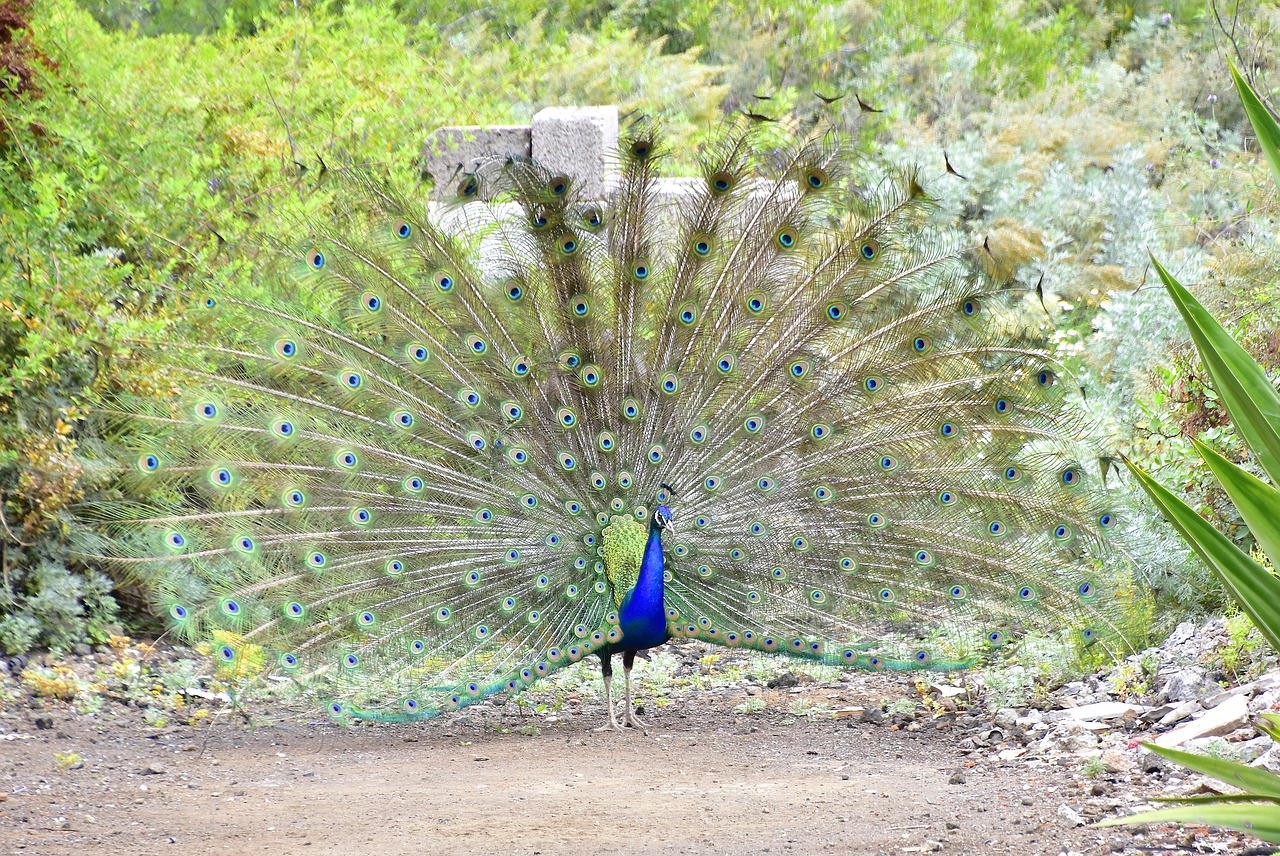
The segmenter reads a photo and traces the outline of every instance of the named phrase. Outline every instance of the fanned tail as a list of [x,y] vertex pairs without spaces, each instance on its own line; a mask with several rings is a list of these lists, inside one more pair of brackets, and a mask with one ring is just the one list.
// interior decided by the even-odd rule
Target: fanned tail
[[872,669],[960,669],[1033,626],[1122,648],[1123,576],[1106,566],[1117,521],[1100,478],[1078,463],[1097,457],[1056,365],[1021,319],[1018,293],[982,273],[961,244],[929,223],[930,203],[914,173],[890,176],[874,191],[851,186],[848,151],[824,134],[779,157],[759,155],[752,132],[730,132],[705,152],[700,178],[667,195],[658,182],[665,146],[655,128],[640,124],[618,155],[622,175],[605,200],[580,198],[571,180],[524,160],[496,164],[456,180],[459,206],[432,211],[363,172],[347,175],[341,194],[369,211],[368,232],[320,221],[279,253],[280,288],[259,302],[209,294],[194,304],[227,332],[225,341],[164,345],[182,395],[165,403],[122,396],[105,418],[117,438],[121,490],[146,499],[90,508],[112,540],[114,559],[143,578],[183,639],[215,641],[215,656],[231,664],[268,650],[275,668],[315,687],[335,715],[417,719],[514,690],[620,640],[615,595],[603,570],[602,530],[621,515],[645,522],[664,483],[675,487],[676,536],[667,540],[667,622],[671,634]]

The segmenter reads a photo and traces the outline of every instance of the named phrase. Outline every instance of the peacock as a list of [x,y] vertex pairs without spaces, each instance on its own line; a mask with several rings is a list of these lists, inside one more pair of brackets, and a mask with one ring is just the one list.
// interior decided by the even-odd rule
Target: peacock
[[[1083,390],[1043,347],[1033,290],[1008,279],[937,217],[918,173],[904,169],[861,183],[840,135],[818,131],[782,149],[750,127],[728,128],[698,153],[698,174],[673,193],[658,192],[671,149],[653,124],[636,123],[617,150],[618,176],[599,200],[579,195],[572,180],[526,158],[508,158],[450,178],[449,204],[430,204],[369,170],[333,171],[334,216],[313,218],[258,248],[259,297],[212,290],[190,297],[215,334],[156,346],[177,387],[172,397],[120,395],[109,407],[118,498],[93,507],[114,561],[144,581],[174,635],[208,645],[221,664],[291,677],[338,719],[421,720],[530,685],[584,658],[600,658],[608,729],[638,727],[630,681],[636,653],[679,637],[866,670],[959,670],[983,661],[1033,627],[1108,651],[1123,646],[1123,586],[1108,566],[1118,522],[1079,401]],[[626,703],[620,716],[610,695],[613,654],[622,654]]]

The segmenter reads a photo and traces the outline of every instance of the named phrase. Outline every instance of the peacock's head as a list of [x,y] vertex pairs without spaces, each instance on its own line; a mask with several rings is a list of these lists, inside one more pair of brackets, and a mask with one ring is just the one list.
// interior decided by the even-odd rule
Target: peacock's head
[[654,512],[653,517],[653,523],[659,530],[674,529],[674,516],[672,510],[667,505],[663,504],[658,506]]

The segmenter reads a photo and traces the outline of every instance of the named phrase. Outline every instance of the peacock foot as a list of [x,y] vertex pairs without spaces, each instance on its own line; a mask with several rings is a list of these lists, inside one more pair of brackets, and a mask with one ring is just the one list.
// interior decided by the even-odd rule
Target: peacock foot
[[619,731],[623,731],[623,725],[618,722],[615,712],[611,704],[607,708],[609,712],[608,721],[603,725],[594,729],[593,732]]
[[629,705],[626,712],[625,720],[626,724],[641,731],[644,735],[648,736],[647,727],[635,714],[632,708]]

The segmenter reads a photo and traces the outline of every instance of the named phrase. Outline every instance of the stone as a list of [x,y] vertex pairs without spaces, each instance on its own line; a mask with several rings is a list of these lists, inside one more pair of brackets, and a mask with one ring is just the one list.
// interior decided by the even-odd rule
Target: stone
[[1037,753],[1065,753],[1080,754],[1095,749],[1101,740],[1086,723],[1076,720],[1067,720],[1050,730],[1036,745]]
[[1212,709],[1207,711],[1199,718],[1191,721],[1173,730],[1160,735],[1153,741],[1156,745],[1168,748],[1178,747],[1196,738],[1226,735],[1248,723],[1248,703],[1242,696],[1234,696]]
[[1095,722],[1121,718],[1128,714],[1141,715],[1147,711],[1147,707],[1117,702],[1098,702],[1058,711],[1053,711],[1045,715],[1045,722],[1058,722],[1068,719],[1085,722]]
[[1074,827],[1078,827],[1083,826],[1086,822],[1080,814],[1066,804],[1061,804],[1056,812],[1059,817],[1063,818],[1067,825]]
[[164,775],[167,771],[165,765],[158,761],[153,761],[142,771],[148,775]]
[[1107,749],[1102,752],[1101,759],[1108,772],[1115,774],[1129,772],[1136,766],[1136,760],[1130,753],[1116,749]]
[[1018,718],[1016,710],[1009,708],[1004,708],[997,711],[993,719],[993,725],[1006,731],[1010,731],[1018,725],[1017,720]]
[[1160,696],[1170,702],[1180,702],[1197,699],[1211,692],[1215,693],[1221,689],[1215,684],[1208,683],[1206,679],[1205,670],[1198,667],[1189,666],[1178,670],[1167,678],[1160,692]]
[[1158,720],[1157,725],[1161,727],[1170,727],[1201,711],[1203,707],[1198,701],[1192,700],[1183,702],[1170,710]]
[[616,106],[593,106],[589,107],[553,107],[540,110],[532,119],[531,151],[533,159],[553,174],[563,174],[572,180],[577,198],[586,200],[603,198],[608,184],[617,177],[616,152],[618,148],[618,111]]
[[1251,762],[1250,766],[1265,770],[1272,773],[1280,775],[1280,744],[1276,744]]
[[495,160],[504,161],[511,157],[528,158],[532,155],[532,134],[530,126],[448,126],[439,128],[428,138],[424,154],[426,171],[435,179],[430,198],[436,201],[456,198],[462,176],[475,172],[482,163]]

